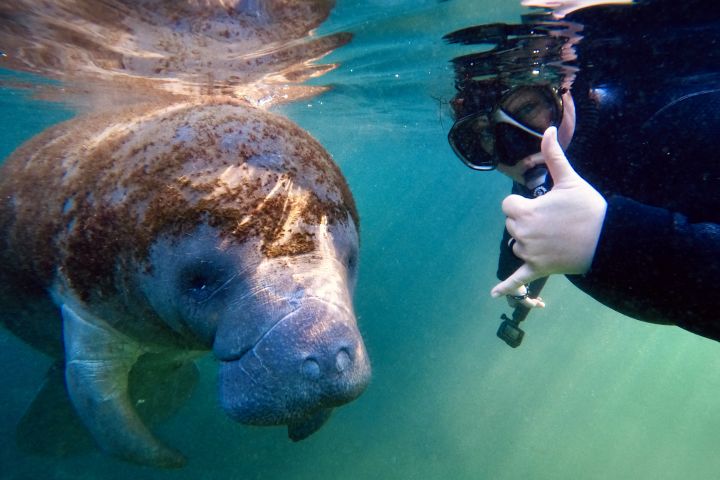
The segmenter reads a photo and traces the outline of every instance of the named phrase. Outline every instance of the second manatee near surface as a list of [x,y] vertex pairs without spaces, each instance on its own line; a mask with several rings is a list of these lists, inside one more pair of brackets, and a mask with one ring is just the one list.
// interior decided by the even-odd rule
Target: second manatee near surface
[[182,466],[185,457],[156,438],[138,414],[130,395],[133,368],[180,368],[210,349],[220,364],[219,387],[220,404],[231,418],[249,425],[287,425],[291,439],[302,439],[324,424],[332,409],[357,397],[370,381],[370,367],[352,306],[358,250],[358,217],[353,199],[340,170],[321,146],[293,122],[238,102],[191,101],[169,105],[138,106],[121,111],[82,116],[48,129],[19,148],[2,167],[0,174],[0,321],[19,338],[62,362],[69,399],[83,424],[103,451],[133,462],[164,467]]

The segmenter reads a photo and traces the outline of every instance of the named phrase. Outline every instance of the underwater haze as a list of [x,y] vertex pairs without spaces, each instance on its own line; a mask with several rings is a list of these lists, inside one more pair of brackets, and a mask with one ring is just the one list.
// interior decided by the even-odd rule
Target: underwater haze
[[[244,427],[227,418],[217,403],[216,365],[210,355],[200,360],[201,384],[180,413],[158,428],[158,434],[189,456],[184,470],[164,471],[127,464],[96,451],[62,460],[24,454],[14,443],[15,424],[35,396],[51,360],[0,330],[0,479],[264,479],[302,480],[349,479],[716,479],[720,461],[715,448],[720,429],[720,344],[679,329],[636,322],[598,304],[559,276],[552,277],[542,293],[548,307],[530,314],[522,347],[512,350],[495,336],[501,313],[511,313],[504,300],[490,298],[504,218],[499,205],[512,186],[501,174],[470,171],[455,157],[445,139],[452,123],[446,103],[454,95],[451,58],[474,47],[450,46],[441,39],[444,34],[473,24],[517,21],[524,11],[515,0],[340,0],[318,31],[319,36],[351,31],[353,40],[321,60],[338,68],[307,82],[331,88],[320,95],[273,108],[310,132],[332,155],[349,181],[361,218],[360,272],[355,302],[359,325],[373,366],[373,379],[362,397],[336,410],[327,425],[303,442],[289,442],[285,428]],[[69,107],[41,101],[10,84],[43,80],[2,70],[0,156],[6,157],[23,141],[73,114]]]

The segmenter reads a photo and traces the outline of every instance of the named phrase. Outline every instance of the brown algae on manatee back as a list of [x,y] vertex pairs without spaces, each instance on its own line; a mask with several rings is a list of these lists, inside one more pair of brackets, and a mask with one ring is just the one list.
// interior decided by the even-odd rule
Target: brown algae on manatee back
[[[253,236],[260,236],[262,253],[268,257],[299,255],[313,251],[315,244],[311,227],[321,222],[359,222],[355,205],[344,178],[327,153],[313,138],[289,121],[239,103],[232,104],[211,102],[178,104],[168,107],[133,108],[122,114],[94,115],[85,120],[73,120],[34,140],[32,146],[18,150],[4,168],[15,181],[2,187],[10,195],[21,195],[33,185],[45,184],[48,194],[38,202],[20,197],[13,207],[23,229],[13,227],[9,237],[35,238],[29,246],[14,242],[13,251],[34,246],[33,262],[48,282],[52,273],[53,258],[62,258],[62,268],[74,288],[86,299],[95,291],[104,296],[114,292],[115,260],[122,251],[129,260],[144,262],[154,240],[161,234],[177,235],[188,234],[204,221],[235,241],[242,242]],[[234,139],[234,146],[223,140],[229,135]],[[43,145],[51,135],[58,138]],[[294,231],[285,230],[285,225],[293,225]],[[52,237],[52,242],[38,242]],[[263,160],[270,160],[266,169]]]

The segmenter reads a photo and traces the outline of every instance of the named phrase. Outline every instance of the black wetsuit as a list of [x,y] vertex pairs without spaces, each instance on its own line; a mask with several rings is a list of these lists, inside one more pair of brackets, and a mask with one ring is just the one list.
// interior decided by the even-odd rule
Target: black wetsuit
[[[577,109],[577,126],[572,143],[566,153],[576,171],[600,192],[609,204],[590,272],[568,277],[575,285],[609,307],[637,319],[657,323],[668,323],[720,341],[720,136],[720,11],[712,0],[645,1],[636,7],[598,7],[579,11],[566,18],[584,24],[583,39],[577,47],[580,70],[571,90]],[[506,248],[507,232],[502,244],[498,276],[505,279],[519,265]]]

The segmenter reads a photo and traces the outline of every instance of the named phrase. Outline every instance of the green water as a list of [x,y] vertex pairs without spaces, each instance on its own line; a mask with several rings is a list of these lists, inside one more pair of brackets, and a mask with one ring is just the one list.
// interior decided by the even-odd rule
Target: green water
[[[340,1],[330,20],[319,32],[354,31],[354,42],[323,59],[340,67],[313,82],[334,87],[325,95],[279,109],[313,134],[331,152],[348,179],[361,213],[361,259],[356,304],[360,325],[373,365],[373,381],[362,398],[336,411],[329,423],[309,439],[293,445],[282,428],[252,428],[235,424],[225,417],[216,403],[215,365],[210,357],[201,361],[202,381],[198,391],[179,415],[161,428],[159,434],[191,457],[185,470],[166,472],[132,466],[95,453],[62,461],[22,455],[12,442],[13,425],[36,391],[49,361],[5,333],[0,334],[0,362],[4,384],[0,392],[0,479],[146,479],[570,479],[716,479],[720,464],[714,448],[720,431],[720,345],[675,328],[643,324],[619,315],[586,297],[561,276],[552,278],[542,293],[549,307],[531,314],[522,347],[512,350],[494,336],[500,314],[509,311],[504,302],[490,298],[503,219],[499,206],[510,185],[497,174],[471,172],[452,155],[445,138],[450,122],[442,102],[452,97],[452,74],[446,62],[458,51],[439,40],[444,33],[470,24],[515,19],[522,10],[512,2],[450,1]],[[66,114],[60,110],[4,96],[2,153],[8,153],[18,142]]]

